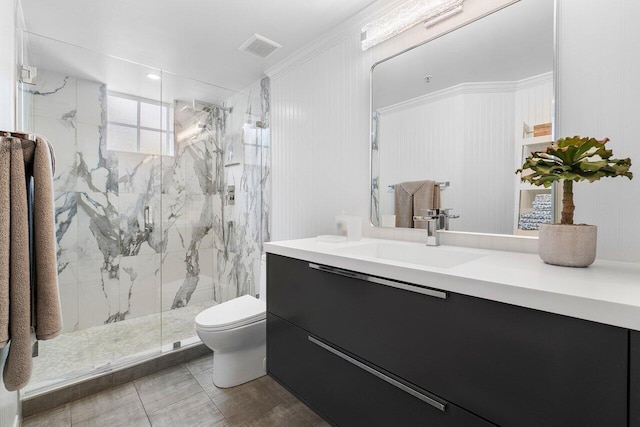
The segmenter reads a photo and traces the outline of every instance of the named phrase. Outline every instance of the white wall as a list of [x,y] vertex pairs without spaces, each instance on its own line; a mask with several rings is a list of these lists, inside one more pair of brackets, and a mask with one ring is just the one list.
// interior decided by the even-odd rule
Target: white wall
[[333,217],[342,211],[363,216],[367,213],[369,198],[369,155],[367,140],[369,122],[368,103],[368,73],[371,53],[361,53],[359,37],[349,37],[285,74],[272,76],[272,172],[272,241],[331,233],[333,229]]
[[272,149],[272,241],[305,237],[334,232],[334,216],[342,212],[368,217],[370,184],[369,177],[369,74],[371,66],[376,62],[454,27],[513,1],[509,0],[466,0],[464,12],[427,30],[420,25],[383,44],[363,52],[360,47],[360,29],[364,23],[381,14],[385,9],[378,2],[266,72],[271,77],[272,123],[272,136],[274,143]]
[[[515,166],[513,162],[515,146],[513,142],[515,83],[507,84],[464,84],[424,97],[421,102],[381,110],[379,127],[380,175],[380,214],[394,214],[394,193],[387,187],[401,182],[429,179],[437,181],[447,181],[452,184],[441,192],[442,207],[451,208],[461,217],[450,222],[450,230],[509,234],[513,233],[514,175]],[[484,180],[477,179],[479,172],[484,174]]]
[[636,262],[640,261],[640,140],[638,126],[640,114],[640,80],[637,73],[640,68],[640,27],[637,22],[640,12],[640,2],[636,0],[560,0],[559,93],[559,136],[577,135],[611,138],[609,146],[617,157],[630,157],[634,163],[631,170],[637,174],[632,182],[625,178],[605,179],[593,184],[579,183],[574,186],[576,210],[575,221],[598,225],[598,257]]
[[[368,144],[369,68],[375,62],[399,51],[417,40],[399,38],[364,52],[359,47],[359,25],[378,12],[371,8],[269,72],[272,78],[273,144],[273,197],[272,240],[306,237],[333,232],[333,216],[342,210],[366,217],[369,209],[369,149]],[[559,135],[583,134],[611,138],[615,155],[633,158],[640,165],[640,145],[635,128],[640,109],[637,99],[640,94],[640,84],[636,71],[640,65],[640,28],[633,22],[640,14],[640,2],[632,0],[560,0],[559,33]],[[640,261],[640,183],[638,178],[630,183],[622,179],[606,180],[593,184],[578,184],[576,190],[577,220],[600,226],[598,254],[600,258]]]

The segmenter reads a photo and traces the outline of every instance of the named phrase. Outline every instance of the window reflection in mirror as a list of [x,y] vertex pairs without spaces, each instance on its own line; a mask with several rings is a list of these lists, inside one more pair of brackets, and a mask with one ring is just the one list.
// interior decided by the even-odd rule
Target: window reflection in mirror
[[550,189],[531,188],[521,183],[514,172],[530,151],[544,148],[552,139],[551,123],[554,115],[554,0],[523,0],[436,39],[377,64],[372,70],[372,223],[379,226],[426,228],[426,220],[438,215],[439,227],[458,231],[522,235],[535,234],[539,223],[551,222],[553,209]]

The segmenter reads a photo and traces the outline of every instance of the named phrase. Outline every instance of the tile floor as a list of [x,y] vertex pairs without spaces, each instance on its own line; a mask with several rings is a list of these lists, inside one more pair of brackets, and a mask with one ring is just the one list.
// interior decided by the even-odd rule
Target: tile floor
[[114,366],[145,358],[160,353],[161,345],[169,344],[197,336],[192,321],[198,313],[214,304],[213,301],[192,304],[186,307],[99,326],[63,334],[54,340],[39,342],[39,356],[33,359],[33,370],[31,380],[25,391],[27,395],[36,391],[95,372],[108,371]]
[[203,357],[101,392],[97,394],[24,419],[24,427],[107,426],[111,427],[162,426],[178,427],[213,426],[279,426],[322,427],[330,425],[275,381],[267,376],[230,389],[219,389],[213,384],[211,369],[211,355]]

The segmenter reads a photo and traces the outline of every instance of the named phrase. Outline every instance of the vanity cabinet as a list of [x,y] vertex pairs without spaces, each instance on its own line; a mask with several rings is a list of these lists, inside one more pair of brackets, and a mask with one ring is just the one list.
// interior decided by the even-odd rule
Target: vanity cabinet
[[267,268],[268,281],[267,372],[288,387],[303,400],[336,425],[440,425],[587,426],[626,426],[635,406],[629,404],[629,393],[640,393],[628,384],[630,333],[625,329],[439,290],[434,282],[433,289],[365,275],[269,253]]
[[629,388],[629,423],[630,427],[640,427],[640,332],[636,331],[630,331],[630,341]]
[[[268,372],[280,381],[332,423],[344,426],[400,426],[415,425],[418,419],[420,425],[437,426],[490,426],[493,425],[453,405],[447,405],[446,410],[441,410],[409,394],[404,390],[381,379],[377,375],[383,372],[379,369],[366,370],[353,363],[357,359],[318,340],[312,342],[313,337],[306,331],[270,313],[267,320],[268,339]],[[412,389],[440,404],[445,403],[414,387]],[[344,360],[343,356],[350,357],[352,361]]]

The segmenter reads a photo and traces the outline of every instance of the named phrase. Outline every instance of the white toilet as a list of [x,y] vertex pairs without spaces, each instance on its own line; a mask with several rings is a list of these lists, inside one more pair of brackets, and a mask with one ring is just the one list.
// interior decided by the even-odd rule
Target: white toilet
[[232,387],[258,378],[266,374],[266,255],[262,255],[261,266],[259,300],[249,295],[242,296],[207,309],[198,314],[195,319],[196,332],[204,344],[214,352],[213,359],[213,381],[216,386],[222,388]]

